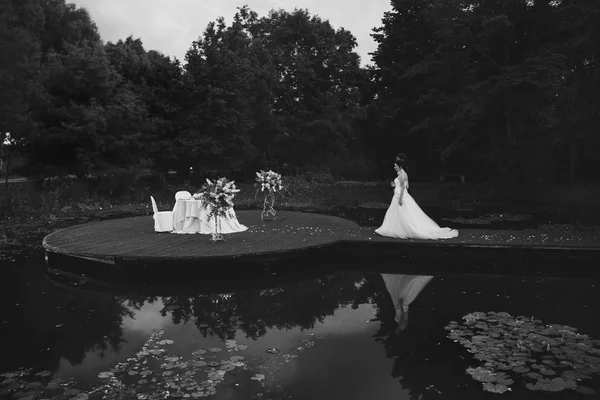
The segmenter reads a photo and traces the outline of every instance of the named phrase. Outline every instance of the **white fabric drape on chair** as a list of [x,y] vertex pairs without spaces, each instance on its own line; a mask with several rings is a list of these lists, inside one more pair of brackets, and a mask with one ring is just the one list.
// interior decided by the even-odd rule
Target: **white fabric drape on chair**
[[163,211],[159,212],[154,197],[150,196],[153,209],[154,228],[156,232],[169,232],[173,230],[173,211]]
[[178,191],[175,195],[175,200],[188,199],[192,197],[191,193],[188,191]]

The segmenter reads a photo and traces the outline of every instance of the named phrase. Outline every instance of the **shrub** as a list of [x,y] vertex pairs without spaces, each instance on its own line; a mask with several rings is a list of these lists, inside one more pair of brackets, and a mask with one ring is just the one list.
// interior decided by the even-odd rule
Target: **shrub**
[[289,200],[293,198],[296,200],[304,200],[329,195],[334,182],[333,175],[326,173],[304,173],[297,176],[282,176],[282,180],[283,186],[282,195]]
[[307,172],[298,176],[312,184],[323,185],[330,185],[334,184],[335,180],[332,174],[328,172]]

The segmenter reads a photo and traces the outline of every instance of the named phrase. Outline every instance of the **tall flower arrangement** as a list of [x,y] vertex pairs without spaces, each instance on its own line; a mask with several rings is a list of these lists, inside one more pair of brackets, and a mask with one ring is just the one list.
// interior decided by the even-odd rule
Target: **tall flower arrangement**
[[1,153],[2,157],[0,157],[0,167],[2,167],[2,164],[5,157],[8,157],[9,152],[11,147],[15,145],[16,142],[14,138],[12,138],[10,132],[6,132],[3,140],[1,146]]
[[213,181],[208,178],[199,192],[193,195],[194,198],[201,200],[208,211],[208,220],[215,219],[215,229],[212,235],[212,240],[215,241],[223,240],[220,217],[233,217],[232,211],[233,207],[233,199],[240,190],[236,188],[234,181],[230,181],[223,177]]
[[13,137],[12,139],[10,132],[6,132],[3,140],[0,147],[1,148],[0,155],[0,170],[4,166],[4,162],[6,159],[6,172],[5,183],[8,191],[8,186],[9,170],[11,158],[13,152],[12,148],[16,146],[17,142]]
[[274,209],[275,197],[276,193],[280,192],[283,189],[281,175],[271,170],[267,171],[260,170],[262,171],[256,173],[256,180],[255,187],[257,187],[257,195],[259,190],[264,193],[263,210],[261,213],[261,221],[265,218],[275,218],[276,213]]
[[10,132],[6,132],[5,135],[5,137],[3,141],[2,146],[10,146],[15,144],[15,139],[12,138]]

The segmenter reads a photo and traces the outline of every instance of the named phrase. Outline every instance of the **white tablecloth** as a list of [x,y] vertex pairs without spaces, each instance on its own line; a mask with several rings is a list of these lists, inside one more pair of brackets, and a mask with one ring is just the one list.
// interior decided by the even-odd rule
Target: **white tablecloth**
[[[208,211],[200,200],[190,199],[176,201],[173,211],[173,232],[183,234],[190,233],[211,234],[214,230],[214,226],[215,222],[214,218],[208,221]],[[238,222],[235,212],[231,209],[232,218],[221,218],[221,233],[225,234],[230,233],[241,232],[249,229]]]
[[190,199],[184,200],[177,200],[173,209],[173,233],[211,233],[211,226],[208,225],[208,217],[207,212],[200,200]]

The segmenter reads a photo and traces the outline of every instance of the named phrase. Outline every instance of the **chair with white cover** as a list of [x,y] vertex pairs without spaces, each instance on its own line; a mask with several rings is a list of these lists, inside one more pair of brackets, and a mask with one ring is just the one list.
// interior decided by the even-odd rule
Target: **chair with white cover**
[[188,191],[178,191],[175,195],[175,199],[176,201],[182,199],[188,199],[192,196],[190,192]]
[[159,212],[154,198],[150,195],[154,214],[153,213],[154,222],[154,228],[156,232],[171,232],[173,229],[173,211],[161,211]]

